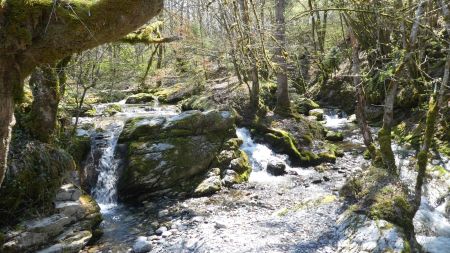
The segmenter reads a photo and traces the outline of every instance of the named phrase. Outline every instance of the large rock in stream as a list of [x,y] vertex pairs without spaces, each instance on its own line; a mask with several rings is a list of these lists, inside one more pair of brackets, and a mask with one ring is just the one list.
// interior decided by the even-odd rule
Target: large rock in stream
[[[212,176],[217,178],[217,173],[207,173],[216,168],[220,169],[220,175],[224,175],[227,170],[234,170],[238,176],[236,183],[246,180],[251,169],[245,154],[239,150],[240,143],[235,134],[235,116],[227,111],[210,111],[206,112],[194,111],[187,111],[176,116],[168,117],[140,118],[129,120],[126,124],[118,142],[127,144],[128,150],[127,165],[121,176],[118,189],[120,198],[124,200],[144,199],[152,196],[183,193],[190,194],[203,195],[197,188],[202,182],[217,181],[208,178]],[[206,186],[204,194],[210,194],[212,189]],[[220,189],[217,183],[215,189]]]

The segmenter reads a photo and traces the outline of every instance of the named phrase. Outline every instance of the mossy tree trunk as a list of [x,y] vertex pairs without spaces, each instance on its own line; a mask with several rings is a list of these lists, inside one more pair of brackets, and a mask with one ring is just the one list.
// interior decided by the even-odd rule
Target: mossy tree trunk
[[33,136],[40,141],[48,143],[53,135],[56,128],[58,106],[60,101],[60,84],[55,65],[48,65],[37,68],[32,74],[30,80],[30,85],[33,96],[33,100],[30,117],[30,129]]
[[[440,110],[446,105],[444,104],[446,91],[450,80],[450,46],[449,44],[447,53],[444,73],[441,85],[439,91],[437,91],[437,86],[430,98],[428,108],[426,120],[426,127],[421,148],[417,156],[417,166],[418,174],[416,180],[413,208],[413,218],[420,207],[422,195],[422,188],[425,180],[429,153],[436,130],[436,127]],[[441,0],[439,2],[444,19],[446,23],[447,36],[450,36],[450,14],[447,1]]]
[[407,66],[410,79],[414,80],[417,76],[417,67],[415,61],[415,50],[421,19],[423,15],[425,6],[427,1],[421,0],[418,5],[415,13],[415,17],[410,35],[408,48],[404,48],[408,53],[395,70],[393,75],[393,79],[390,83],[385,96],[383,123],[383,127],[378,134],[378,138],[380,146],[380,151],[383,161],[383,165],[391,174],[395,175],[399,174],[396,167],[395,158],[392,148],[392,134],[391,136],[394,114],[394,106],[399,84],[398,80],[394,80],[397,75],[402,71],[404,66]]
[[277,45],[275,48],[275,57],[277,64],[277,69],[276,73],[277,77],[277,105],[276,109],[277,113],[284,115],[290,115],[291,113],[290,102],[288,88],[287,64],[286,60],[285,49],[286,43],[285,32],[286,28],[285,19],[285,14],[286,4],[285,0],[277,0],[275,10],[276,23],[276,27],[274,36],[277,41]]
[[367,121],[366,111],[366,101],[363,89],[361,76],[359,52],[360,52],[360,45],[358,40],[353,32],[352,28],[349,26],[349,32],[352,45],[352,68],[353,82],[355,87],[357,100],[356,105],[356,113],[358,124],[362,134],[364,143],[367,149],[370,153],[372,159],[376,161],[377,154],[376,149],[373,142],[373,138]]
[[66,57],[55,65],[49,64],[36,68],[31,75],[29,83],[33,96],[33,101],[30,114],[30,131],[37,140],[48,143],[55,132],[57,125],[57,115],[59,103],[65,92],[66,76],[66,68],[70,61],[71,57]]
[[0,186],[3,181],[6,169],[8,149],[11,136],[11,129],[14,124],[14,94],[22,94],[24,79],[33,71],[36,66],[53,63],[67,56],[105,43],[114,41],[119,39],[143,25],[150,19],[158,14],[163,9],[163,0],[114,0],[80,1],[73,2],[46,0],[4,0],[0,6],[0,122]]

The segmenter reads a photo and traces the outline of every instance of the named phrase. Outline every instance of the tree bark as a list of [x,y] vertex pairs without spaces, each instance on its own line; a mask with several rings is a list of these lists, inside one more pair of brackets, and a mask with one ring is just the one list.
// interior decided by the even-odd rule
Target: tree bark
[[58,106],[60,101],[60,96],[59,79],[54,65],[47,65],[36,69],[32,74],[29,82],[33,96],[33,101],[31,109],[31,130],[30,128],[32,134],[36,139],[46,143],[50,142],[51,138],[55,131],[56,127]]
[[358,122],[363,138],[364,143],[367,149],[370,153],[372,159],[375,160],[377,155],[376,153],[376,149],[373,143],[373,140],[367,120],[365,108],[366,108],[366,102],[362,85],[362,80],[360,74],[360,63],[359,54],[360,46],[358,41],[351,27],[349,27],[349,32],[352,45],[352,69],[353,81],[356,91],[357,100],[356,107],[356,114]]
[[0,187],[5,177],[7,165],[7,160],[11,138],[12,129],[15,123],[14,112],[14,97],[13,95],[15,86],[17,86],[17,83],[21,82],[20,72],[18,67],[13,58],[9,57],[0,58]]
[[277,45],[275,49],[275,56],[277,64],[277,94],[277,105],[276,109],[277,113],[287,115],[291,114],[290,101],[289,96],[288,85],[287,66],[286,57],[284,53],[285,48],[286,44],[285,31],[285,13],[286,4],[285,0],[277,0],[275,9],[276,23],[276,27],[274,36],[277,41]]
[[11,129],[14,124],[14,95],[22,93],[24,78],[30,74],[36,66],[53,63],[67,56],[105,43],[114,41],[119,39],[143,25],[150,19],[158,14],[163,9],[163,0],[107,0],[72,2],[68,4],[64,1],[44,0],[38,1],[13,0],[15,1],[2,1],[0,8],[0,154],[0,186],[3,181],[7,165],[8,150],[11,137]]

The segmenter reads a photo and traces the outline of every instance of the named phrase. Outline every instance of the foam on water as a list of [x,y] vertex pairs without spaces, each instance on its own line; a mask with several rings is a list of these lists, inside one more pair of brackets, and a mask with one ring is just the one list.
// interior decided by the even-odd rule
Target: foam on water
[[249,179],[250,182],[271,183],[279,183],[287,180],[285,179],[287,178],[274,176],[270,174],[266,171],[267,165],[271,162],[280,162],[285,164],[287,170],[292,170],[288,163],[288,157],[284,155],[277,154],[270,149],[267,145],[256,143],[254,141],[251,137],[250,131],[245,128],[238,128],[236,133],[239,138],[243,140],[243,145],[242,143],[241,149],[248,155],[250,163],[253,169]]

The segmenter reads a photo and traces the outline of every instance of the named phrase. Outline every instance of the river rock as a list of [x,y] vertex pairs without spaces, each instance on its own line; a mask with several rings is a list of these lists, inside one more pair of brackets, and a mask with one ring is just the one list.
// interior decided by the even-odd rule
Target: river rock
[[147,240],[147,237],[143,236],[141,236],[137,238],[133,246],[133,252],[138,253],[145,253],[151,251],[152,247],[151,242]]
[[131,96],[126,99],[126,104],[143,104],[147,103],[152,102],[155,100],[155,96],[151,94],[145,93],[140,93]]
[[384,220],[372,220],[364,215],[359,215],[349,212],[351,213],[345,213],[338,219],[338,229],[337,233],[340,235],[340,239],[338,243],[338,248],[337,252],[344,253],[348,253],[371,252],[375,253],[390,252],[394,252],[398,253],[403,252],[405,247],[404,242],[404,234],[394,225]]
[[82,193],[80,189],[76,188],[73,184],[66,184],[61,187],[57,193],[55,199],[55,201],[75,201],[79,199]]
[[[126,124],[118,142],[128,145],[128,163],[120,178],[118,188],[120,198],[124,200],[142,199],[153,196],[174,194],[184,192],[193,194],[199,185],[203,182],[208,171],[212,168],[217,167],[224,170],[229,167],[231,161],[217,159],[222,150],[231,150],[231,159],[239,159],[234,167],[243,178],[248,178],[250,168],[247,157],[242,158],[245,154],[239,150],[239,145],[228,142],[235,138],[235,117],[231,112],[223,111],[210,111],[206,112],[194,111],[187,111],[175,116],[167,117],[141,118],[129,120]],[[213,178],[208,183],[214,182],[215,188],[219,186],[217,178]],[[206,186],[206,182],[198,190],[204,189],[213,190]]]
[[[79,196],[75,186],[71,185],[63,185],[57,192],[55,199],[65,199],[68,201],[57,201],[55,210],[57,213],[50,214],[46,217],[25,221],[18,226],[18,230],[6,232],[5,242],[0,251],[13,252],[38,252],[42,253],[59,252],[75,253],[80,251],[91,239],[102,219],[99,206],[90,196],[86,195]],[[72,201],[76,195],[79,198],[75,201]]]
[[329,131],[328,131],[325,138],[326,138],[326,140],[337,142],[345,140],[344,139],[344,137],[342,133],[341,132]]
[[220,176],[211,176],[200,183],[195,190],[194,193],[197,196],[203,196],[212,194],[220,190],[222,186],[222,184]]
[[163,226],[159,228],[154,232],[158,235],[162,235],[164,232],[168,231],[167,227]]
[[324,110],[322,109],[314,109],[309,111],[309,116],[315,116],[318,121],[322,121],[324,118]]
[[286,166],[283,162],[279,161],[274,161],[276,162],[269,162],[267,166],[267,172],[275,176],[280,176],[286,174]]
[[48,234],[50,236],[54,236],[61,233],[64,229],[64,226],[70,223],[71,223],[71,219],[68,217],[64,215],[60,214],[56,214],[42,219],[38,219],[30,221],[24,223],[26,230],[31,232]]

